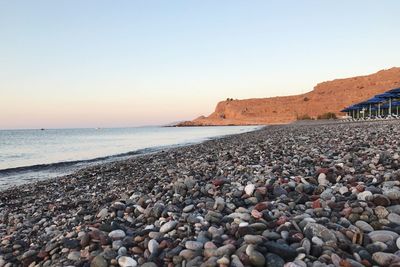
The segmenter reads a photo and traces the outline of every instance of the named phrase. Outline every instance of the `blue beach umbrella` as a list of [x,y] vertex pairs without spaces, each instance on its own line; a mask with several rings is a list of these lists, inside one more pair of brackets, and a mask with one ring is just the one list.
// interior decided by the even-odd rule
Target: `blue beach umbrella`
[[347,113],[348,116],[351,116],[351,112],[354,110],[351,106],[349,107],[348,107],[340,111],[340,112],[344,112]]
[[388,93],[400,94],[400,88],[396,88],[396,89],[389,90]]
[[369,107],[369,115],[371,116],[373,110],[372,107],[373,104],[379,104],[383,102],[385,100],[383,99],[378,97],[375,97],[371,98],[361,103],[368,105]]
[[361,102],[362,103],[358,103],[347,107],[351,109],[353,113],[353,117],[361,118],[360,117],[360,110],[362,110],[366,105]]
[[392,114],[392,108],[391,103],[393,98],[397,98],[399,97],[398,94],[390,92],[388,92],[374,96],[376,97],[385,99],[389,99],[389,115]]
[[366,108],[370,105],[369,104],[364,102],[361,102],[359,103],[355,105],[354,105],[357,109],[357,110],[359,113],[359,118],[360,116],[360,115],[361,110],[363,114],[363,118],[365,118],[365,112]]
[[394,101],[390,104],[392,105],[386,104],[381,107],[384,108],[391,108],[395,107],[396,109],[396,115],[400,115],[399,114],[400,101]]
[[355,116],[354,111],[358,110],[357,109],[354,105],[352,105],[345,108],[346,109],[341,110],[341,112],[345,112],[348,113],[349,116],[351,114],[354,119]]

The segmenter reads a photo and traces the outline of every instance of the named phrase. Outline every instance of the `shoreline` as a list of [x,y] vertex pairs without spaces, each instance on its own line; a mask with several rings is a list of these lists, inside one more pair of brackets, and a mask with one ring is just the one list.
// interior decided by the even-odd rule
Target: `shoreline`
[[[203,137],[197,140],[183,141],[182,142],[170,145],[164,145],[152,146],[131,151],[101,156],[93,158],[64,161],[23,166],[0,169],[0,192],[8,188],[12,188],[24,184],[28,184],[36,181],[49,179],[51,178],[60,177],[72,174],[79,170],[91,167],[97,165],[126,160],[132,158],[143,155],[155,153],[173,148],[177,148],[191,145],[231,135],[231,133],[222,133],[219,135],[208,137]],[[16,185],[7,185],[7,180],[19,178],[19,179],[18,180]],[[254,131],[262,128],[264,126],[255,126],[251,129],[245,131]]]
[[[266,125],[262,126],[258,129],[242,133],[229,134],[207,138],[203,140],[198,142],[184,143],[173,145],[165,146],[154,148],[147,148],[129,152],[116,155],[112,155],[93,159],[86,160],[82,160],[66,162],[61,162],[46,164],[40,164],[31,166],[27,166],[0,170],[0,173],[5,172],[10,172],[33,168],[37,166],[40,167],[50,167],[54,165],[60,165],[73,163],[78,162],[96,162],[99,160],[111,158],[118,158],[107,162],[103,162],[95,163],[94,165],[84,166],[74,171],[70,174],[53,177],[30,182],[9,187],[0,189],[0,193],[10,190],[15,190],[19,187],[29,187],[41,182],[44,183],[63,178],[66,179],[71,178],[81,172],[90,171],[90,169],[95,169],[105,167],[109,165],[118,164],[127,164],[131,161],[136,159],[139,157],[143,157],[150,156],[155,154],[168,152],[171,150],[185,148],[203,144],[209,142],[244,134],[261,131],[270,125]],[[148,151],[146,152],[140,152],[142,151]],[[124,158],[126,154],[126,158]]]
[[[396,245],[400,223],[399,143],[397,137],[400,130],[399,122],[391,121],[370,122],[272,125],[250,132],[229,135],[192,145],[180,147],[119,161],[102,164],[80,170],[74,174],[10,188],[0,192],[0,267],[10,263],[16,266],[140,266],[200,266],[205,262],[210,266],[260,266],[266,264],[291,262],[299,266],[324,266],[340,261],[355,265],[366,261],[370,264],[400,262]],[[364,240],[358,241],[358,233],[362,233]],[[384,243],[386,247],[376,245],[377,240]]]

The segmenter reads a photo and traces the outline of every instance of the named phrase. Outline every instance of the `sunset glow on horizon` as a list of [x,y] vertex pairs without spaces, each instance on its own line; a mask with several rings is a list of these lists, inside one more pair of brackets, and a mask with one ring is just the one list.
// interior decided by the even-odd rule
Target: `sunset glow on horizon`
[[399,1],[337,1],[333,2],[317,1],[141,1],[0,1],[0,129],[33,128],[120,127],[167,124],[172,122],[193,119],[201,115],[210,115],[218,101],[228,98],[243,99],[299,94],[311,91],[317,83],[332,79],[363,75],[400,65],[400,55],[397,47],[400,42],[398,31],[400,24],[397,15],[400,5]]

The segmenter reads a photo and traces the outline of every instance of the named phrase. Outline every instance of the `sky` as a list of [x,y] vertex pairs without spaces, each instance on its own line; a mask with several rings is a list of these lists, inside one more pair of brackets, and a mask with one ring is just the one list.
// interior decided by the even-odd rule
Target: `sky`
[[400,1],[341,0],[337,1],[298,0],[268,1],[203,0],[161,1],[41,0],[0,0],[0,129],[31,128],[116,127],[164,124],[210,114],[218,102],[227,98],[257,98],[304,93],[311,90],[318,83],[323,81],[373,73],[379,70],[399,66],[400,22],[398,15]]

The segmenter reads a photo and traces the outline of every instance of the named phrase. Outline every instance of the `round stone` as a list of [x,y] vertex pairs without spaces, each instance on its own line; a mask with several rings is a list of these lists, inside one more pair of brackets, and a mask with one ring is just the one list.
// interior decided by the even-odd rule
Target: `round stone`
[[400,235],[395,232],[394,232],[386,230],[376,230],[378,231],[373,231],[368,234],[368,235],[373,242],[384,242],[382,243],[390,242],[396,240],[399,236]]
[[383,195],[379,194],[375,194],[374,197],[373,201],[375,205],[379,206],[383,206],[385,207],[390,205],[390,203],[391,203],[389,198]]
[[247,254],[252,265],[258,267],[263,267],[265,264],[265,259],[263,255],[255,249],[253,245],[248,245],[246,249],[246,254]]
[[324,226],[320,224],[316,223],[309,223],[305,226],[304,230],[304,234],[305,234],[307,238],[312,239],[312,237],[316,236],[320,238],[325,242],[329,241],[333,241],[335,242],[338,240],[337,239],[334,233],[330,230]]
[[250,184],[246,185],[244,189],[245,193],[249,196],[253,196],[252,195],[255,189],[255,185],[253,184]]
[[399,224],[400,226],[400,215],[399,215],[395,213],[390,213],[387,218],[390,222],[397,224]]
[[244,239],[247,244],[259,244],[263,242],[263,238],[261,236],[255,235],[246,235],[245,234]]
[[113,230],[115,231],[111,231],[108,236],[112,239],[115,240],[123,239],[126,235],[124,231],[122,230]]
[[374,209],[375,214],[379,219],[383,219],[387,217],[389,214],[389,213],[386,208],[382,206],[379,206]]
[[400,257],[393,254],[382,252],[377,252],[372,255],[373,260],[379,264],[381,266],[389,266],[392,262],[399,261],[400,259]]
[[365,191],[363,192],[362,192],[357,195],[357,199],[361,201],[366,201],[367,198],[373,195],[370,191]]
[[266,260],[266,265],[264,266],[271,267],[275,267],[284,266],[285,262],[281,257],[273,253],[267,253],[265,258]]
[[78,251],[73,251],[69,253],[67,257],[70,260],[75,261],[79,261],[80,259],[80,252]]
[[186,241],[185,246],[187,249],[194,250],[199,250],[203,248],[203,243],[196,241]]
[[106,261],[102,255],[96,255],[98,256],[94,257],[90,265],[90,267],[108,267],[108,264],[107,259]]
[[175,221],[170,221],[166,223],[161,226],[160,231],[162,233],[167,233],[174,229],[176,228],[174,227],[176,227],[178,223]]
[[270,252],[281,256],[283,259],[288,260],[292,260],[297,257],[298,253],[295,249],[285,244],[275,242],[271,241],[267,241],[269,242],[264,243],[264,245],[268,250]]
[[189,205],[183,208],[183,212],[187,213],[188,212],[192,211],[194,209],[194,205]]
[[360,229],[365,232],[370,232],[374,231],[373,227],[366,222],[364,221],[358,220],[360,221],[356,221],[355,225]]
[[329,181],[328,181],[325,173],[320,173],[318,176],[318,181],[319,185],[323,186],[327,186],[329,183]]
[[156,240],[152,239],[148,242],[148,248],[150,253],[154,253],[156,250],[157,252],[157,250],[159,246],[159,244]]
[[137,263],[133,258],[125,256],[123,256],[118,259],[118,264],[122,267],[136,267],[137,265]]

